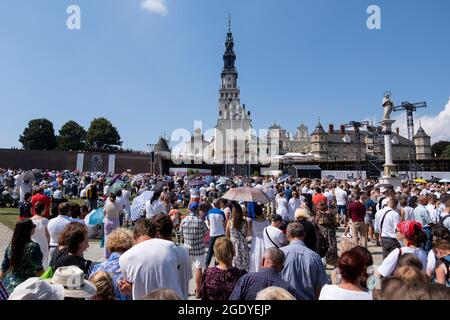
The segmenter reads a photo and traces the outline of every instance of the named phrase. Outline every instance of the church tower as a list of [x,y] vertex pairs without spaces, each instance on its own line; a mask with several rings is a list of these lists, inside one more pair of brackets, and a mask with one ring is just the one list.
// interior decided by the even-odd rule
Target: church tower
[[228,23],[228,30],[225,43],[225,51],[223,55],[223,59],[224,63],[221,75],[221,83],[219,91],[219,116],[215,130],[214,149],[214,163],[239,164],[245,164],[250,160],[249,151],[249,143],[251,139],[251,122],[250,111],[246,110],[245,104],[241,106],[240,99],[240,90],[238,84],[238,74],[236,66],[236,55],[234,51],[234,41],[231,29],[231,17]]
[[320,122],[318,122],[315,129],[311,135],[311,153],[319,157],[320,160],[327,160],[328,158],[328,139],[327,134],[323,128]]
[[416,159],[419,160],[431,159],[432,157],[431,145],[430,136],[429,137],[421,126],[420,126],[415,136],[414,135],[414,140],[416,151]]

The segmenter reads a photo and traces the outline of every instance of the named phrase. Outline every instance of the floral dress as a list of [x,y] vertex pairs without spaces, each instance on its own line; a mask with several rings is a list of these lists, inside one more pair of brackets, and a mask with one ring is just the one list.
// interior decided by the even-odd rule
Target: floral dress
[[42,263],[43,257],[40,247],[36,242],[31,241],[26,244],[22,259],[22,264],[20,267],[16,267],[14,271],[8,270],[10,269],[11,251],[10,244],[7,248],[4,255],[4,259],[1,266],[1,270],[5,275],[3,282],[5,287],[9,293],[12,293],[16,286],[17,286],[28,279],[32,277],[36,277],[36,273],[43,271],[43,267]]
[[231,223],[230,234],[230,239],[233,244],[235,251],[235,255],[232,262],[233,266],[239,269],[243,270],[248,271],[250,266],[250,250],[247,241],[245,233],[246,228],[246,224],[242,223],[241,227],[238,231]]
[[120,269],[119,260],[121,253],[113,252],[108,259],[99,264],[97,264],[93,267],[91,272],[90,277],[94,274],[99,271],[104,271],[108,273],[112,277],[115,295],[118,300],[131,300],[131,297],[122,294],[119,289],[118,282],[123,279],[123,274]]
[[203,275],[202,280],[202,288],[201,292],[202,300],[228,300],[237,282],[246,272],[234,267],[227,270],[223,270],[216,267],[206,268]]
[[324,212],[322,211],[317,211],[317,217],[316,217],[318,224],[319,231],[328,241],[329,246],[328,251],[326,255],[326,263],[330,265],[337,266],[338,259],[339,259],[337,247],[336,230],[337,227],[336,224],[335,216],[333,212],[328,210]]

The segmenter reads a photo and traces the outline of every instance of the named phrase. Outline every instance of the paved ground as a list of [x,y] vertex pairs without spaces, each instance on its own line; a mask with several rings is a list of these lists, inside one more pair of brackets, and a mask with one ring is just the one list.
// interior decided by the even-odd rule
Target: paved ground
[[[85,254],[85,258],[95,262],[100,262],[104,260],[104,249],[100,247],[100,241],[90,241],[90,246]],[[7,227],[0,223],[0,258],[3,259],[4,251],[9,243],[12,236],[12,232]],[[369,251],[373,254],[374,265],[380,265],[382,258],[382,254],[381,247],[377,247],[374,242],[369,242],[368,247]],[[191,299],[195,300],[194,289],[195,291],[195,284],[194,280],[191,280],[189,288],[190,298]],[[343,228],[339,228],[337,233],[338,241],[343,237]],[[333,268],[331,266],[327,266],[327,274],[329,275]]]

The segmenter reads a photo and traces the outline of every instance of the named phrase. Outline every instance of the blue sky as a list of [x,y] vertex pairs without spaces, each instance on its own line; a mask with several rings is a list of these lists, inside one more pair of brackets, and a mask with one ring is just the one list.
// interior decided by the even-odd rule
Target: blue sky
[[[371,0],[301,0],[232,0],[222,1],[200,0],[147,0],[147,9],[142,7],[143,0],[39,0],[1,0],[0,5],[0,105],[2,117],[0,147],[21,146],[17,139],[31,118],[45,117],[53,121],[56,133],[67,120],[74,120],[87,128],[94,117],[105,116],[119,129],[125,147],[147,150],[146,144],[155,142],[161,133],[169,135],[175,128],[186,128],[193,131],[193,120],[204,120],[203,129],[215,127],[218,111],[218,92],[228,13],[232,15],[241,99],[252,112],[254,128],[267,128],[275,120],[291,132],[303,121],[312,132],[319,116],[324,126],[375,117],[380,118],[383,91],[390,90],[396,103],[403,101],[427,101],[430,107],[417,113],[423,120],[424,129],[441,138],[450,138],[450,130],[447,125],[450,114],[450,18],[450,0],[401,0],[391,1]],[[66,27],[66,7],[75,3],[81,7],[81,30],[70,31]],[[382,30],[369,30],[366,26],[367,8],[372,3],[381,7]]]

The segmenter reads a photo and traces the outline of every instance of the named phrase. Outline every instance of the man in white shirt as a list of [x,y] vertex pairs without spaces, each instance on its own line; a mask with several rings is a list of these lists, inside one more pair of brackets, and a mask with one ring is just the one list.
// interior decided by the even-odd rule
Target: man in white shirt
[[344,224],[346,224],[347,218],[347,204],[348,196],[347,191],[343,190],[342,186],[337,186],[335,190],[335,195],[337,209],[341,220]]
[[381,235],[381,243],[383,255],[383,259],[387,257],[391,251],[397,248],[400,248],[401,246],[396,236],[396,227],[401,221],[400,214],[396,210],[398,202],[396,198],[392,197],[393,198],[389,198],[388,203],[386,207],[376,212],[375,217],[375,221],[374,226],[375,232]]
[[268,187],[265,192],[269,199],[271,200],[269,204],[270,213],[274,213],[275,211],[275,202],[276,192],[274,189],[273,185],[272,185]]
[[63,198],[63,194],[62,189],[63,188],[59,187],[54,191],[53,196],[53,198],[55,199],[62,200]]
[[69,216],[70,212],[70,203],[66,202],[59,204],[58,209],[58,215],[56,218],[49,220],[47,227],[50,237],[49,247],[50,247],[49,255],[50,259],[58,246],[60,236],[63,232],[67,224],[73,222]]
[[429,194],[427,198],[428,198],[428,203],[426,206],[427,211],[429,212],[432,223],[437,224],[439,221],[439,217],[437,216],[438,212],[437,213],[436,207],[437,197],[433,194]]
[[148,236],[149,240],[145,240],[137,244],[123,254],[119,259],[119,264],[126,282],[132,286],[132,296],[133,300],[140,300],[148,293],[153,290],[161,288],[173,289],[180,297],[185,297],[185,293],[182,292],[179,279],[179,267],[181,268],[180,252],[175,244],[171,241],[156,238],[157,232],[161,235],[166,233],[157,229],[156,225],[152,221],[151,225],[148,229]]
[[[189,294],[189,282],[193,277],[190,258],[188,250],[181,246],[177,245],[175,247],[178,259],[177,267],[178,271],[178,276],[180,288],[182,294],[181,298],[187,301]],[[158,214],[150,221],[155,228],[155,237],[157,238],[166,240],[172,242],[172,236],[173,224],[171,219],[168,215],[164,214]]]
[[215,242],[219,237],[225,236],[225,232],[226,220],[225,213],[219,209],[220,205],[220,200],[216,198],[213,202],[213,209],[209,210],[206,217],[206,224],[210,231],[210,241],[209,248],[206,260],[206,266],[209,266],[211,260],[213,255],[213,250]]
[[125,208],[124,209],[126,219],[128,222],[130,215],[130,204],[131,192],[125,188],[123,188],[122,191],[122,197]]
[[263,234],[264,243],[266,249],[273,247],[280,248],[286,244],[287,240],[283,233],[283,231],[279,229],[284,225],[283,218],[277,214],[273,216],[272,223],[264,229]]

